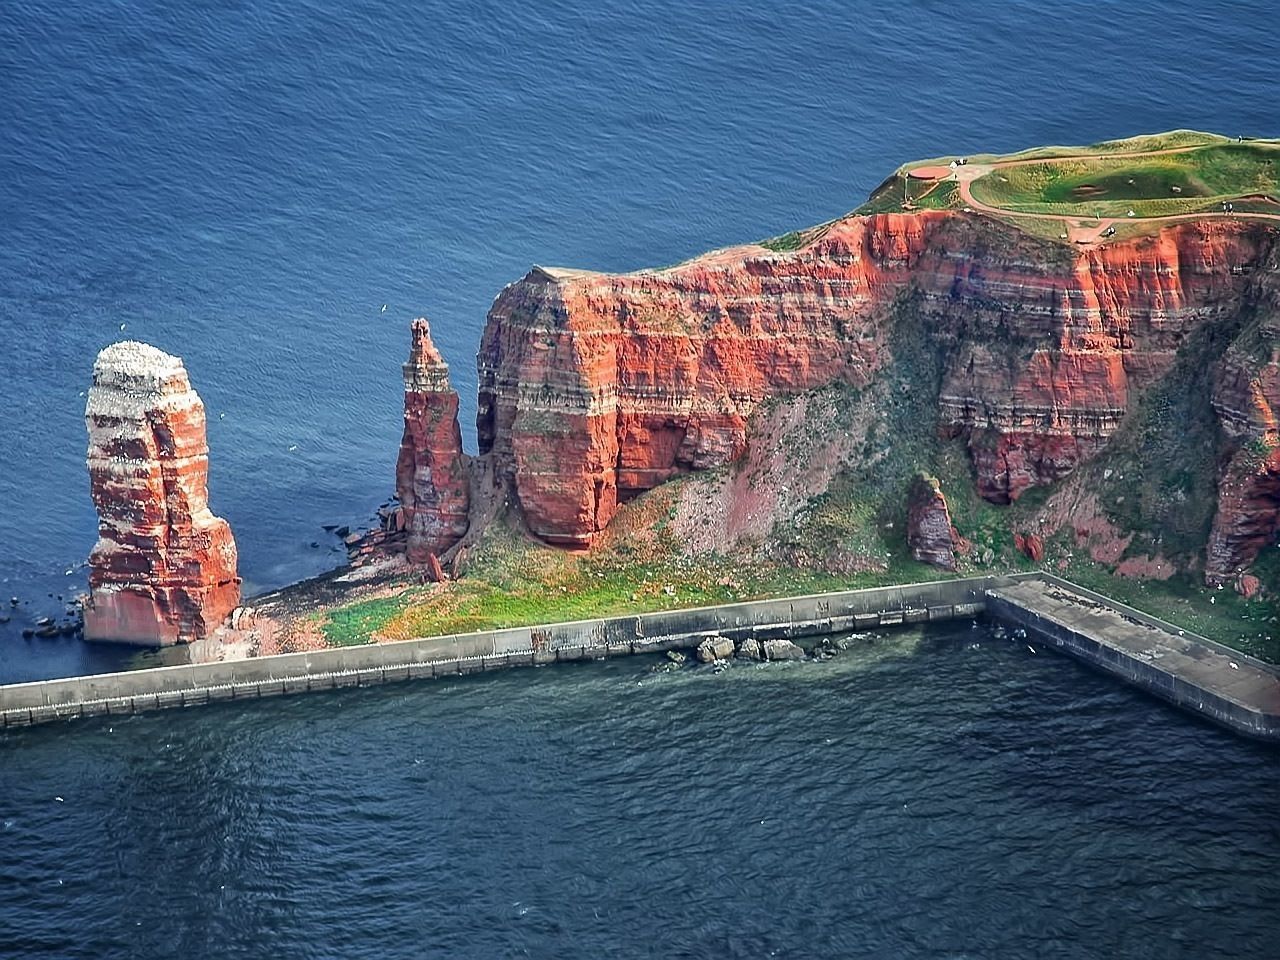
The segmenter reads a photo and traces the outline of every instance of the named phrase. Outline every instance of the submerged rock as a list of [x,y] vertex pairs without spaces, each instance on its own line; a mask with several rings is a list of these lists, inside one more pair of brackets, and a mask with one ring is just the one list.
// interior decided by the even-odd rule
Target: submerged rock
[[721,636],[707,638],[700,642],[696,650],[697,659],[701,662],[706,663],[729,659],[734,655],[734,645],[731,639]]
[[796,660],[802,660],[806,657],[803,648],[787,638],[765,640],[762,646],[764,658],[771,661]]

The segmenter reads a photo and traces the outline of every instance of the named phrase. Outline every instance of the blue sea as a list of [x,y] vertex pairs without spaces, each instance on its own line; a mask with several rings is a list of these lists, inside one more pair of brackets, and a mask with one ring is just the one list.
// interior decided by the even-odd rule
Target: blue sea
[[[97,350],[127,336],[181,355],[209,411],[212,507],[232,522],[250,594],[325,570],[342,559],[321,525],[361,523],[392,492],[409,319],[427,314],[462,395],[465,441],[474,445],[474,351],[492,298],[535,263],[623,270],[674,262],[709,248],[766,237],[844,213],[905,159],[1097,140],[1180,127],[1276,136],[1280,81],[1273,2],[1018,0],[999,2],[415,2],[5,0],[0,11],[0,610],[20,604],[0,633],[0,682],[118,667],[124,655],[69,640],[21,640],[20,629],[86,586],[82,564],[96,537],[85,469],[84,396]],[[1217,731],[1072,664],[961,625],[957,631],[866,639],[834,662],[654,674],[643,659],[53,727],[0,736],[0,958],[327,957],[1273,958],[1279,933],[1278,753]]]
[[1078,143],[1178,127],[1276,135],[1279,76],[1272,3],[1138,2],[864,3],[834,2],[456,3],[6,1],[0,11],[0,610],[9,595],[26,602],[0,631],[0,680],[82,672],[116,664],[119,655],[66,640],[21,641],[19,629],[86,586],[82,565],[97,535],[84,464],[84,400],[96,351],[119,338],[139,338],[183,357],[209,412],[211,506],[233,524],[248,594],[332,568],[343,557],[321,525],[361,523],[393,490],[409,319],[426,314],[460,391],[466,443],[474,444],[474,354],[492,298],[535,263],[623,270],[671,263],[710,248],[770,236],[851,210],[901,161],[951,152],[1004,151],[1045,143]]

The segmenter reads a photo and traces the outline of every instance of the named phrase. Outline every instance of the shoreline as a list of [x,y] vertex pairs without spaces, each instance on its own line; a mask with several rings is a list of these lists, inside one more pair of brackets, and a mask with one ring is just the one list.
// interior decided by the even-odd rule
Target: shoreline
[[[1048,574],[1030,573],[956,579],[448,635],[46,681],[0,686],[0,730],[80,718],[127,715],[160,709],[483,672],[492,670],[696,648],[722,648],[712,659],[744,655],[744,642],[757,645],[751,659],[794,659],[795,640],[879,628],[990,616],[1036,635],[1040,641],[1136,687],[1241,735],[1280,743],[1280,669]],[[778,655],[760,655],[760,649],[777,649]]]

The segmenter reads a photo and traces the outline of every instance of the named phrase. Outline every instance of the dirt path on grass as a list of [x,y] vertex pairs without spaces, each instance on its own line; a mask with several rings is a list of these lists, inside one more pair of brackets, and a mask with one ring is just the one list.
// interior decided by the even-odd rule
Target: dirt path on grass
[[[1199,144],[1158,150],[1123,153],[1106,153],[1020,159],[982,163],[967,163],[953,168],[954,181],[958,184],[961,197],[966,207],[993,215],[1018,219],[1032,219],[1065,224],[1068,241],[1080,245],[1092,245],[1102,242],[1109,228],[1124,223],[1165,223],[1197,221],[1206,219],[1257,220],[1280,223],[1280,214],[1248,212],[1206,212],[1147,216],[1094,218],[1068,215],[1014,211],[977,201],[970,189],[974,181],[997,170],[1020,166],[1068,161],[1083,161],[1153,157],[1191,152],[1213,144]],[[1275,148],[1273,143],[1253,145]]]

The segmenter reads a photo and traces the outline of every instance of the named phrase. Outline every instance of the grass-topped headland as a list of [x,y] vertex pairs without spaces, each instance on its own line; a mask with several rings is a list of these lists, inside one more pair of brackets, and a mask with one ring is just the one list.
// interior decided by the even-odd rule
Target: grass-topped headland
[[[852,215],[925,210],[949,210],[978,212],[1004,220],[1035,236],[1089,243],[1150,232],[1171,218],[1191,218],[1199,215],[1280,218],[1280,140],[1225,137],[1196,131],[1183,130],[1074,147],[1046,146],[1004,155],[984,154],[932,158],[905,164],[882,182]],[[805,237],[802,231],[786,235],[794,240]]]
[[[1279,144],[1181,132],[1079,148],[1045,148],[1002,157],[974,156],[906,165],[879,188],[861,212],[893,211],[892,244],[876,244],[878,223],[838,221],[707,254],[695,268],[626,275],[618,284],[594,284],[578,305],[575,270],[555,272],[566,288],[555,331],[529,321],[545,293],[540,286],[498,318],[516,332],[566,344],[547,364],[511,365],[510,380],[543,384],[542,401],[511,407],[522,445],[520,457],[494,454],[490,507],[506,513],[466,534],[463,563],[442,557],[452,579],[433,585],[409,577],[317,616],[313,634],[335,644],[409,638],[932,579],[941,574],[914,561],[905,528],[920,555],[951,566],[950,553],[921,550],[920,517],[907,511],[908,485],[921,471],[938,479],[949,513],[935,503],[932,543],[952,543],[961,575],[1045,569],[1105,589],[1097,578],[1113,576],[1126,601],[1226,642],[1280,659],[1271,628],[1277,586],[1241,576],[1255,561],[1247,510],[1218,510],[1223,464],[1236,457],[1242,437],[1225,429],[1221,409],[1251,409],[1247,396],[1215,400],[1225,359],[1248,353],[1236,380],[1244,384],[1273,357],[1271,327],[1259,320],[1250,340],[1246,321],[1275,295],[1260,265],[1280,227],[1190,229],[1178,252],[1202,262],[1193,244],[1211,244],[1224,275],[1207,296],[1182,276],[1165,247],[1143,242],[1101,257],[1085,279],[1073,245],[1103,243],[1190,216],[1280,218]],[[575,384],[630,421],[604,424],[588,455],[565,439],[582,425],[560,417],[561,381],[572,368]],[[645,488],[621,477],[637,464],[637,475],[671,478],[626,503],[617,515],[601,491]],[[591,550],[571,553],[539,542],[523,525],[545,532],[549,515]],[[680,453],[708,439],[716,452],[700,460]],[[1239,555],[1207,550],[1221,529]],[[609,345],[584,360],[583,332]],[[958,211],[961,216],[911,220],[928,210]],[[590,455],[595,488],[577,468]],[[633,332],[644,349],[628,358]],[[1068,243],[1028,242],[1028,233]]]
[[1280,151],[1274,144],[1230,143],[1208,145],[1166,153],[1068,158],[998,165],[973,181],[971,188],[975,200],[1010,211],[1087,216],[1159,217],[1200,212],[1220,212],[1223,204],[1253,198],[1255,202],[1275,203],[1275,212],[1280,213]]

